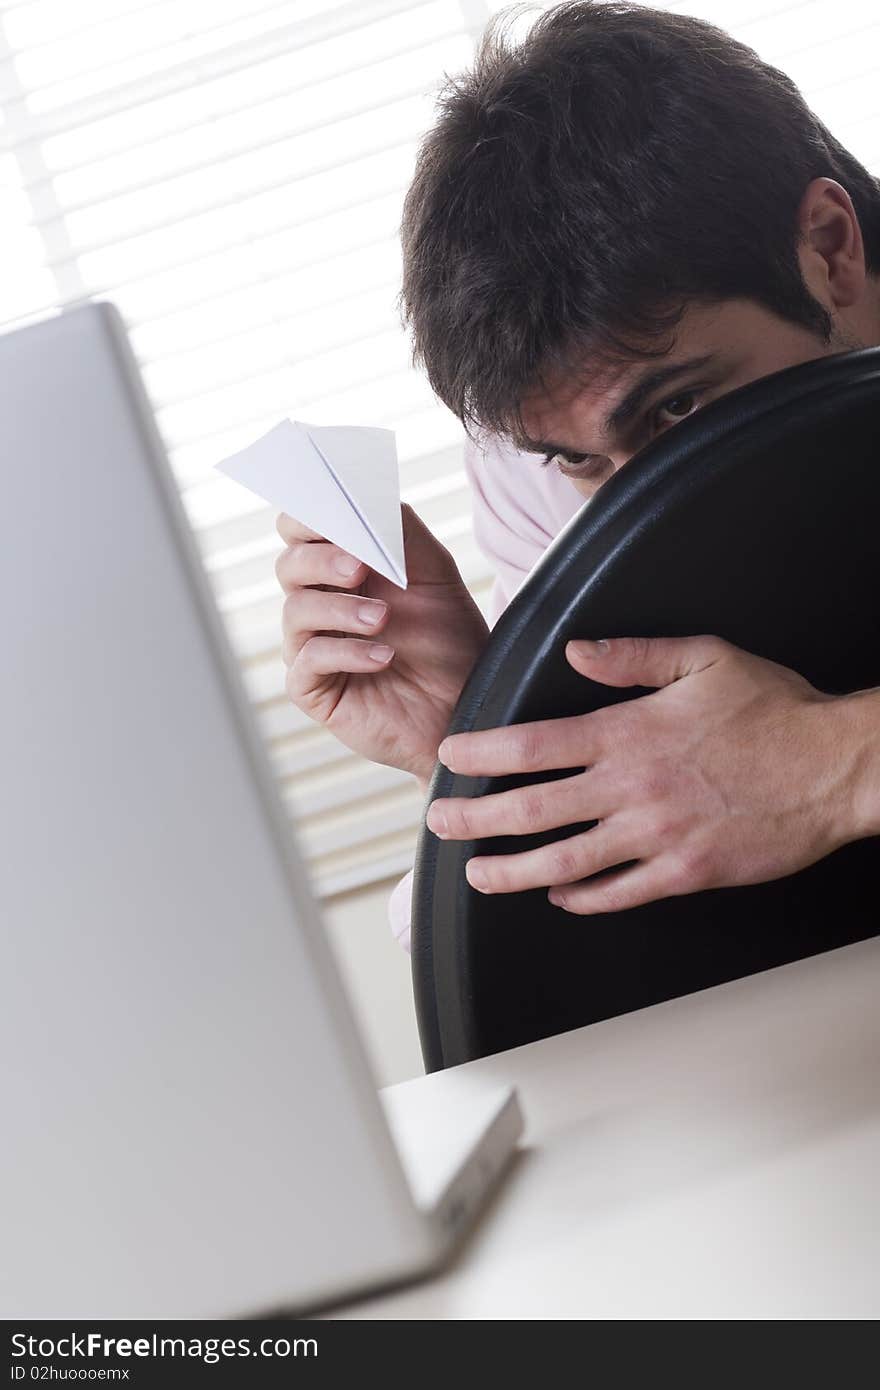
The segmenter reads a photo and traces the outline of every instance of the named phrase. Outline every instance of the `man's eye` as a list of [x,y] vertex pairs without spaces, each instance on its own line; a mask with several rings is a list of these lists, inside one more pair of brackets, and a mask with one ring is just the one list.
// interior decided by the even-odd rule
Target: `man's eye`
[[560,453],[545,453],[541,460],[542,466],[548,466],[555,465],[563,469],[567,466],[570,467],[576,467],[583,463],[592,456],[586,454],[580,455],[574,454],[570,456],[564,455]]
[[693,391],[683,393],[662,403],[657,408],[654,414],[654,424],[656,428],[662,428],[667,425],[676,423],[693,413],[697,406],[698,392]]
[[562,474],[578,479],[593,480],[598,473],[604,472],[608,464],[608,460],[603,456],[588,454],[576,454],[566,455],[558,453],[545,455],[542,461],[545,465],[555,465]]

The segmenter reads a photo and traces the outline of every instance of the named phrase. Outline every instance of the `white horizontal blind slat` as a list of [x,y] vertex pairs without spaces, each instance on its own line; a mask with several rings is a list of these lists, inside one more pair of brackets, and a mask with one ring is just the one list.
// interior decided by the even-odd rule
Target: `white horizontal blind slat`
[[396,853],[385,853],[380,857],[374,857],[365,862],[357,863],[343,871],[328,869],[319,871],[316,878],[318,890],[326,899],[386,880],[398,879],[412,867],[414,845],[408,844]]
[[410,774],[394,768],[375,765],[353,776],[344,767],[342,777],[327,777],[325,767],[320,770],[326,774],[313,787],[302,774],[284,789],[293,816],[313,818],[329,811],[334,811],[373,799],[387,791],[410,786],[412,780]]
[[[25,35],[16,32],[15,22],[6,25],[18,53],[32,60],[60,49],[87,34],[91,47],[96,27],[100,27],[100,37],[105,43],[114,30],[129,36],[128,49],[135,47],[140,60],[167,48],[168,36],[156,23],[159,12],[158,4],[145,7],[146,13],[135,7],[113,17],[113,23],[108,23],[109,16],[60,33],[47,34],[31,27],[32,37],[24,41]],[[214,0],[209,13],[205,13],[199,28],[199,38],[202,42],[211,33],[229,29],[229,18],[223,14],[223,7]],[[248,18],[252,23],[292,9],[291,0],[270,0],[266,4],[250,8]],[[110,61],[106,56],[78,64],[78,77],[103,71]],[[4,75],[4,68],[21,58],[5,57],[0,60],[0,84]],[[173,0],[178,17],[180,12],[180,0]],[[167,12],[171,9],[166,0],[163,9]],[[147,20],[139,27],[137,20]],[[0,100],[4,92],[0,86]]]
[[[298,51],[339,34],[348,34],[384,18],[429,5],[433,0],[356,0],[356,3],[335,7],[330,14],[312,16],[218,51],[206,53],[200,60],[190,59],[177,63],[169,63],[148,76],[116,87],[92,97],[60,106],[49,115],[35,121],[27,140],[39,142],[53,134],[121,114],[135,106],[145,105],[186,88],[197,86],[250,67],[292,50]],[[16,93],[5,106],[13,109],[28,99]]]
[[[149,219],[132,226],[122,235],[114,237],[101,237],[88,242],[72,245],[68,257],[48,259],[47,265],[61,264],[69,257],[78,259],[87,257],[129,241],[136,241],[156,233],[166,233],[181,223],[234,207],[238,199],[227,195],[206,200],[188,209],[174,212],[160,218]],[[304,180],[338,172],[353,164],[388,154],[411,143],[406,136],[380,141],[365,149],[328,162],[320,162],[301,171],[299,177]],[[289,180],[286,176],[244,186],[239,196],[246,198],[256,198],[287,188]],[[33,219],[30,224],[35,230],[42,230],[60,220],[70,219],[71,210],[65,209],[63,214],[55,214],[51,218]]]
[[[186,141],[176,131],[169,134],[162,123],[155,127],[139,128],[134,136],[117,122],[101,122],[101,154],[88,156],[78,140],[73,152],[57,149],[59,141],[48,142],[53,155],[53,171],[47,178],[64,181],[86,169],[93,171],[95,165],[104,170],[114,162],[135,156],[150,169],[156,167],[155,147],[160,145],[168,169],[176,174],[182,172],[177,151],[188,148],[192,138],[206,126],[234,130],[235,118],[243,114],[267,116],[266,107],[295,107],[289,88],[289,74],[281,70],[274,80],[261,85],[260,92],[216,102],[219,110],[207,106],[194,112],[186,128]],[[381,58],[368,65],[371,77],[376,76],[376,86],[384,90],[392,89],[386,78],[401,66],[395,60],[406,59],[410,70],[420,71],[420,64],[413,59],[424,50],[434,50],[440,40],[461,32],[453,27],[437,35],[423,34],[400,39],[383,51]],[[296,82],[296,97],[315,96],[314,88],[324,88],[320,95],[324,98],[327,90],[349,81],[352,76],[364,70],[363,61],[340,67],[331,74],[313,74],[302,77]],[[345,120],[343,105],[339,100],[330,105],[322,121],[314,120],[312,125],[315,130],[322,128],[322,123]],[[267,128],[290,131],[289,121],[266,119]],[[26,180],[22,188],[29,193],[46,181],[46,177]],[[107,181],[120,192],[128,186]],[[204,167],[196,160],[193,167]]]
[[[104,204],[135,195],[140,195],[169,182],[194,177],[232,160],[265,153],[283,142],[314,135],[332,126],[360,120],[376,112],[381,112],[394,104],[424,95],[424,83],[417,82],[374,101],[356,103],[326,117],[279,130],[274,135],[257,140],[241,142],[237,147],[203,158],[177,164],[170,172],[154,173],[147,177],[133,177],[108,187],[99,196],[71,198],[65,204],[65,217],[86,211],[92,212]],[[58,175],[45,174],[24,183],[22,192],[29,194],[45,184],[58,181]],[[33,218],[29,224],[40,229],[49,219]],[[343,167],[345,160],[327,165],[328,169]],[[158,228],[169,224],[161,221]],[[453,30],[449,33],[454,36],[459,31]],[[84,247],[83,252],[96,248]],[[143,229],[133,235],[142,234]]]
[[364,812],[361,806],[352,807],[348,814],[331,818],[311,817],[298,822],[299,834],[308,858],[313,859],[336,857],[336,862],[340,862],[340,851],[359,851],[397,832],[414,837],[421,805],[421,797],[415,781],[411,777],[406,787],[384,802],[378,797],[370,805],[368,839],[364,834]]
[[[260,377],[267,368],[259,356],[261,345],[267,357],[275,358],[272,342],[275,333],[265,333],[268,325],[273,331],[288,331],[292,341],[303,343],[285,355],[287,367],[313,362],[319,353],[346,352],[360,348],[385,333],[397,331],[397,315],[392,304],[397,281],[389,281],[376,288],[371,287],[370,298],[374,301],[372,314],[358,333],[352,334],[350,327],[336,331],[335,335],[322,332],[334,306],[330,304],[313,313],[282,315],[266,324],[239,330],[247,339],[241,344],[243,357],[225,372],[202,372],[202,382],[196,377],[197,360],[204,362],[204,351],[190,350],[190,362],[181,362],[182,352],[167,356],[152,371],[149,363],[142,363],[155,410],[168,409],[220,390],[244,385]],[[348,296],[339,303],[338,320],[342,322],[354,296]],[[304,321],[306,329],[297,335],[297,326]],[[192,389],[188,389],[186,381],[193,381]]]
[[70,7],[66,0],[7,0],[0,7],[0,17],[9,25],[17,18],[20,25],[25,24],[25,34],[36,32],[52,36],[47,42],[98,29],[110,19],[134,17],[149,11],[156,11],[177,0],[103,0],[103,5],[93,1],[88,7]]
[[[105,293],[107,286],[130,286],[168,272],[187,272],[201,261],[205,254],[218,254],[239,250],[254,254],[257,238],[252,227],[240,228],[233,223],[231,230],[209,227],[210,241],[200,252],[197,246],[189,243],[170,254],[165,249],[175,225],[173,221],[167,226],[156,228],[144,238],[127,237],[104,251],[112,250],[116,260],[109,257],[97,267],[88,264],[96,258],[81,252],[80,261],[95,277],[95,282]],[[384,160],[376,156],[369,162],[376,166],[376,180],[370,196],[337,196],[315,211],[292,215],[289,207],[279,208],[275,198],[260,217],[264,236],[287,236],[363,210],[365,203],[383,203],[388,199],[401,196],[405,181],[396,166],[411,162],[411,150],[405,142],[384,151]],[[68,255],[47,257],[45,264],[48,269],[57,270],[73,257]],[[128,270],[132,242],[143,259],[141,268]],[[254,203],[268,201],[275,190],[264,190],[262,198],[253,198]],[[144,248],[138,247],[139,240],[148,242]]]
[[[155,326],[159,313],[149,313],[149,306],[166,281],[172,280],[175,297],[175,311],[165,309],[164,318],[188,308],[209,308],[230,289],[251,289],[256,293],[268,285],[270,271],[256,275],[253,269],[279,241],[295,241],[297,234],[307,233],[318,223],[313,239],[323,234],[327,248],[326,254],[287,260],[287,271],[308,272],[328,265],[336,255],[352,255],[385,243],[394,234],[394,226],[387,216],[387,208],[391,201],[400,202],[401,186],[395,181],[376,189],[368,201],[348,200],[314,215],[288,221],[267,218],[265,235],[240,234],[225,238],[201,255],[195,250],[178,253],[124,274],[120,271],[92,273],[90,293],[79,297],[59,291],[58,272],[79,264],[69,255],[48,257],[41,265],[56,277],[47,281],[48,294],[35,299],[22,314],[8,313],[2,321],[8,325],[71,306],[86,298],[111,297],[126,314],[133,329]],[[212,293],[188,294],[176,286],[201,279],[206,268],[213,264],[219,268]],[[352,228],[348,235],[340,235],[339,224],[356,209],[361,229],[365,221],[376,229],[371,237],[358,236]],[[217,281],[226,267],[245,261],[252,266],[251,273],[222,278],[222,289]],[[164,296],[166,304],[170,294],[166,288]]]

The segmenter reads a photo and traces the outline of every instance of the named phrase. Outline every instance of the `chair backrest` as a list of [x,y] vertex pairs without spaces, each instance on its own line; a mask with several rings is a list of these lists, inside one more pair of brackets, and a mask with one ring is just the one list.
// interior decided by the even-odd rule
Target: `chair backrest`
[[[604,485],[554,542],[499,621],[461,696],[449,731],[481,729],[590,711],[646,692],[599,687],[574,672],[564,658],[565,641],[576,637],[716,635],[796,670],[825,692],[838,693],[880,685],[880,348],[823,358],[773,375],[727,395],[665,434]],[[511,852],[570,834],[570,829],[509,840],[441,842],[423,826],[416,856],[411,959],[425,1066],[431,1071],[874,935],[880,928],[877,897],[880,839],[855,842],[795,875],[771,883],[705,892],[582,920],[548,904],[545,890],[486,897],[469,888],[463,868],[473,853]],[[536,778],[464,778],[437,764],[429,796],[478,796]]]

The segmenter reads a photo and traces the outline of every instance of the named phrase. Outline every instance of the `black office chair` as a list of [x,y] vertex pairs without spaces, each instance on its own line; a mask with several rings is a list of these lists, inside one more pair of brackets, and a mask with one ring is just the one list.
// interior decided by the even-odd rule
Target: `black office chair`
[[[451,733],[585,712],[646,692],[602,687],[575,673],[564,658],[565,641],[575,637],[716,635],[796,670],[825,692],[838,693],[880,685],[880,349],[866,349],[793,367],[736,391],[676,426],[609,480],[558,537],[499,621],[458,702]],[[463,868],[472,854],[517,851],[571,834],[571,828],[535,836],[470,842],[440,841],[423,826],[416,857],[411,958],[424,1064],[431,1071],[875,935],[880,929],[880,839],[852,843],[804,871],[774,882],[673,898],[618,913],[580,919],[550,905],[543,890],[487,897],[469,888]],[[429,796],[477,796],[539,778],[464,778],[437,764]]]

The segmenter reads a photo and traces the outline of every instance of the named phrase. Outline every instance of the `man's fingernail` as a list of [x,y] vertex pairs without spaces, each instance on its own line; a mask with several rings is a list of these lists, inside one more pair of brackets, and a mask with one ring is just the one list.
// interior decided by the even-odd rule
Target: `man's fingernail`
[[585,656],[599,656],[606,655],[610,649],[610,642],[606,639],[591,640],[583,639],[578,639],[574,644]]
[[383,615],[387,606],[383,603],[377,601],[361,604],[357,610],[357,614],[359,621],[368,626],[375,626]]
[[337,572],[346,577],[351,577],[357,570],[360,566],[361,562],[349,555],[342,555],[337,558],[335,566]]
[[393,655],[393,648],[387,645],[381,644],[370,644],[368,651],[369,657],[377,662],[387,662]]
[[445,765],[448,769],[453,770],[450,757],[451,747],[449,740],[443,740],[438,748],[438,760]]
[[488,876],[484,868],[479,864],[471,860],[466,867],[466,876],[471,886],[479,891],[486,891],[488,888]]
[[565,898],[563,894],[556,889],[551,889],[548,893],[548,899],[554,906],[564,907],[565,903]]
[[442,838],[448,834],[448,822],[445,813],[440,809],[436,809],[436,803],[434,803],[429,810],[427,818],[427,822],[429,829],[439,837]]

